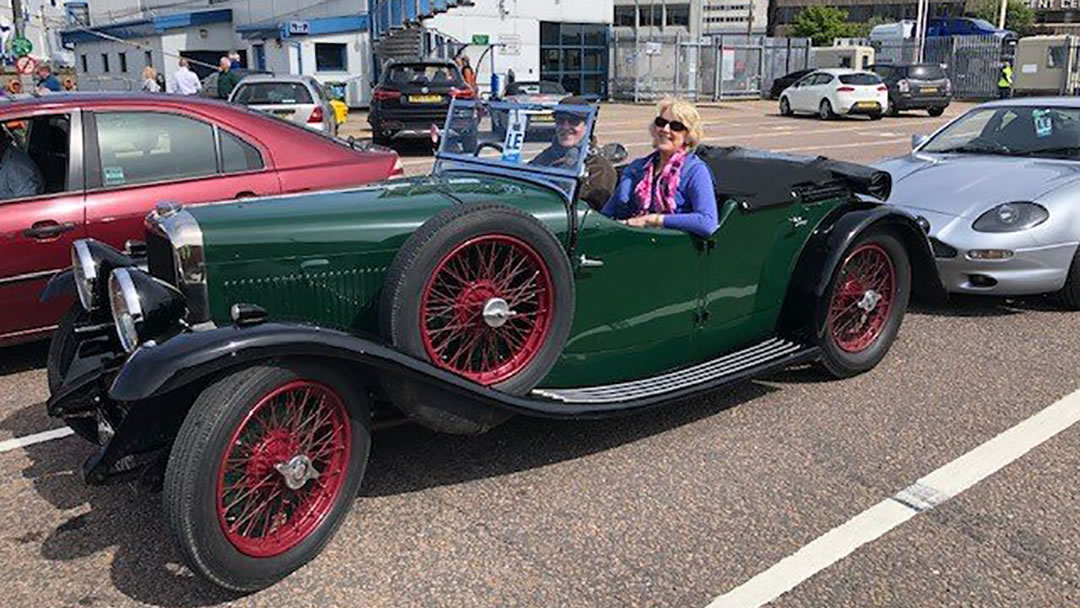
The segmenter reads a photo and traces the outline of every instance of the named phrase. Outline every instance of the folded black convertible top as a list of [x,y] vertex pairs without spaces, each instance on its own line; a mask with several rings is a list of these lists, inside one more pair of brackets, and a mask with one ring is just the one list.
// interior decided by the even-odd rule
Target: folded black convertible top
[[747,210],[787,204],[797,197],[814,191],[844,187],[855,193],[866,194],[885,201],[891,192],[891,177],[888,173],[862,165],[818,157],[803,156],[737,147],[721,147],[699,146],[695,153],[712,169],[718,202],[730,198],[737,199]]

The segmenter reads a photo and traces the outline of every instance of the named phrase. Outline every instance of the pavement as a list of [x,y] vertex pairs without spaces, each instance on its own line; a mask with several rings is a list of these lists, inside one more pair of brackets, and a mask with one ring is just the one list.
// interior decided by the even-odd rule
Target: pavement
[[[724,604],[725,596],[867,510],[1080,389],[1080,314],[1063,312],[1048,298],[1023,299],[959,298],[942,307],[914,303],[890,353],[874,371],[843,381],[830,380],[813,367],[800,367],[636,416],[604,421],[562,422],[517,418],[480,437],[444,436],[410,425],[376,432],[367,476],[345,524],[321,556],[283,582],[243,598],[212,588],[181,566],[161,517],[160,497],[125,486],[87,488],[77,472],[91,449],[73,436],[0,451],[0,558],[7,579],[0,606],[243,606],[703,606]],[[921,511],[799,581],[771,603],[780,607],[897,606],[1080,606],[1080,425],[1072,425],[999,464],[991,473],[932,509]],[[956,103],[938,120],[917,113],[879,121],[782,118],[771,101],[704,106],[708,141],[817,154],[864,162],[909,150],[911,133],[928,133],[968,107]],[[44,343],[0,349],[0,442],[57,427],[45,414]],[[622,141],[634,156],[644,153],[652,107],[603,105],[599,134],[601,142]],[[403,159],[410,174],[423,173],[432,161],[423,150],[406,150]]]

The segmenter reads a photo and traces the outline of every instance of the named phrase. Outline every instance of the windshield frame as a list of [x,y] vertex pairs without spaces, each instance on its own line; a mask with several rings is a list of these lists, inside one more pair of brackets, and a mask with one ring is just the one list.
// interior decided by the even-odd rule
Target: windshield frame
[[516,178],[525,177],[531,181],[540,181],[553,187],[573,198],[579,179],[585,175],[585,160],[592,151],[592,139],[598,108],[593,105],[577,105],[550,103],[529,103],[510,101],[486,101],[454,98],[451,102],[441,133],[449,132],[455,109],[483,107],[490,115],[491,110],[501,111],[516,110],[535,112],[553,112],[557,110],[565,110],[584,115],[586,119],[585,134],[581,145],[582,151],[574,168],[560,168],[509,162],[498,159],[446,151],[447,137],[441,137],[439,146],[435,153],[435,161],[431,175],[437,175],[456,170],[479,171],[503,176],[508,174]]

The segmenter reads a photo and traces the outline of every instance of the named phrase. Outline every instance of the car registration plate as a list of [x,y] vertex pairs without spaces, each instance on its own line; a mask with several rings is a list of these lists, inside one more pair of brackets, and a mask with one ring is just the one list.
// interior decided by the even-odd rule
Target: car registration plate
[[551,114],[537,114],[531,116],[531,121],[535,123],[554,123],[554,116]]
[[937,87],[923,87],[919,90],[923,93],[935,93],[939,90],[938,89]]
[[874,108],[878,107],[878,103],[873,101],[862,101],[855,104],[857,108]]
[[443,98],[441,95],[410,95],[408,99],[410,103],[438,103],[442,102]]

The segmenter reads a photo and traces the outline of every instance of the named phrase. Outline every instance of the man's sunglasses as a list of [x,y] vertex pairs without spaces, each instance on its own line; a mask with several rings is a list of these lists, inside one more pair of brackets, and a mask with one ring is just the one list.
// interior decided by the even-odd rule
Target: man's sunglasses
[[684,132],[688,130],[686,125],[679,121],[670,121],[658,115],[654,120],[654,124],[658,129],[662,129],[666,126],[670,126],[670,129],[675,132]]
[[575,127],[583,123],[585,120],[583,117],[571,114],[567,114],[557,113],[554,118],[555,122],[559,123],[560,122],[568,123]]

